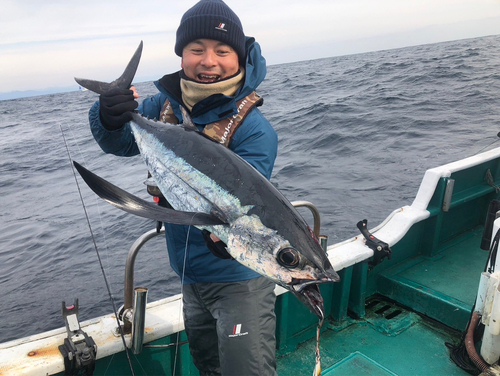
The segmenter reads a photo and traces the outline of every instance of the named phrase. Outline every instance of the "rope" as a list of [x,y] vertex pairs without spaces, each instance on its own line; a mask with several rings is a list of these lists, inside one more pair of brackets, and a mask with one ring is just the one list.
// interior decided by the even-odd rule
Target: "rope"
[[487,184],[494,188],[496,193],[498,194],[500,191],[500,187],[498,186],[494,183],[494,179],[491,173],[490,169],[488,169],[485,174],[484,180],[488,183]]

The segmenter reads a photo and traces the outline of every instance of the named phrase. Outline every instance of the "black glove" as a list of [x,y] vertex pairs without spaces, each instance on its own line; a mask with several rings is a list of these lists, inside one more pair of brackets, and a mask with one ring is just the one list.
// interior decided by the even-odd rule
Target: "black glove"
[[132,111],[138,107],[138,102],[134,100],[133,91],[128,89],[121,89],[116,87],[100,95],[99,99],[100,107],[100,113],[101,121],[104,127],[109,130],[116,130],[121,128],[126,123],[132,119]]
[[210,237],[210,232],[206,230],[202,230],[202,234],[207,247],[213,255],[219,258],[224,259],[233,259],[233,257],[229,254],[227,250],[227,246],[224,242],[220,240],[216,242],[213,241]]

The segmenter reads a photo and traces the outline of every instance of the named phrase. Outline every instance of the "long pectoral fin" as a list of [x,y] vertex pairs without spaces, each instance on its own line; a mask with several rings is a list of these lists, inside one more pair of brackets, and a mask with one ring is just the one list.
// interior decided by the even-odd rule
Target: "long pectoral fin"
[[174,224],[191,225],[220,225],[225,223],[214,216],[204,213],[185,212],[168,209],[146,201],[125,191],[93,173],[85,168],[75,161],[73,161],[74,166],[87,184],[97,195],[109,203],[127,212],[138,216],[155,220]]

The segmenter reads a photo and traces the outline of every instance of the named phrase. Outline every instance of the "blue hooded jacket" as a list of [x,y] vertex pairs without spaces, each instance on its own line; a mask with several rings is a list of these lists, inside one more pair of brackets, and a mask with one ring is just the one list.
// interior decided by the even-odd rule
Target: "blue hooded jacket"
[[[167,245],[171,266],[178,275],[182,277],[185,284],[212,282],[233,282],[251,279],[260,275],[235,261],[218,258],[211,253],[206,246],[199,229],[192,227],[165,223]],[[244,121],[236,130],[229,144],[230,149],[248,162],[268,179],[270,179],[277,152],[277,134],[258,108],[254,108],[246,117]],[[201,131],[204,126],[220,119],[237,114],[236,102],[253,92],[266,77],[266,63],[261,54],[260,47],[253,38],[247,38],[246,42],[247,58],[245,68],[245,79],[243,84],[234,96],[227,96],[220,94],[213,95],[201,101],[194,106],[190,115],[193,121]],[[94,137],[104,152],[120,156],[130,156],[137,155],[139,151],[128,123],[117,131],[108,131],[102,125],[99,114],[99,103],[95,102],[89,113],[90,126]],[[146,98],[138,108],[139,112],[151,118],[158,118],[165,100],[169,99],[176,117],[182,120],[180,81],[179,72],[164,76],[154,84],[160,92],[150,98]]]

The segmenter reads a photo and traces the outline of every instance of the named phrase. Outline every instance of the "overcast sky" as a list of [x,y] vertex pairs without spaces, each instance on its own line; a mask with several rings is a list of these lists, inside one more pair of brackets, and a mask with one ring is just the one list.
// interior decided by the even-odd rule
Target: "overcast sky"
[[[110,81],[118,77],[141,40],[144,40],[144,51],[135,81],[153,80],[180,68],[180,60],[173,52],[176,31],[182,14],[197,1],[191,0],[78,0],[3,0],[0,15],[1,24],[0,41],[0,92],[32,90],[75,85],[74,76]],[[500,0],[253,0],[226,0],[227,4],[239,15],[246,35],[254,36],[260,44],[268,64],[274,64],[453,40],[500,34]]]

